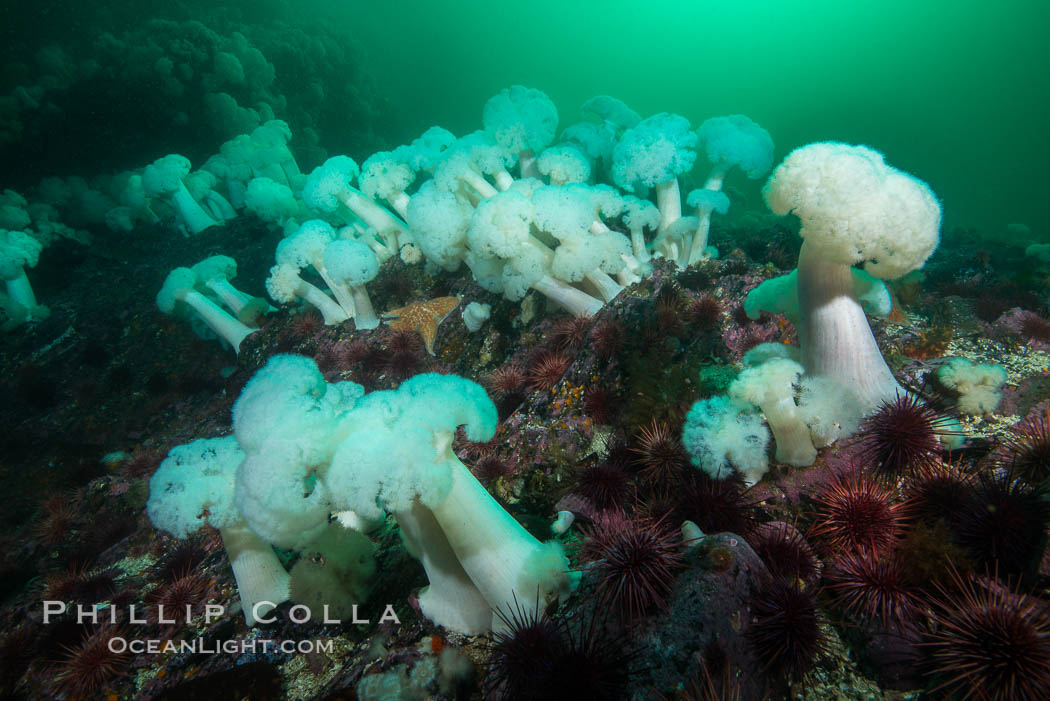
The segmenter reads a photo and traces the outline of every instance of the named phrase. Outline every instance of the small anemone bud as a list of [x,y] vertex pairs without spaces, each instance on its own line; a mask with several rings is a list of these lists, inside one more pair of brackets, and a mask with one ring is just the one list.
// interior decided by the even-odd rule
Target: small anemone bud
[[560,535],[566,532],[573,524],[575,517],[571,511],[562,510],[558,512],[557,516],[551,527],[552,534]]
[[698,525],[692,521],[687,520],[683,522],[681,529],[683,541],[687,547],[694,547],[699,544],[702,539],[706,537],[704,533]]

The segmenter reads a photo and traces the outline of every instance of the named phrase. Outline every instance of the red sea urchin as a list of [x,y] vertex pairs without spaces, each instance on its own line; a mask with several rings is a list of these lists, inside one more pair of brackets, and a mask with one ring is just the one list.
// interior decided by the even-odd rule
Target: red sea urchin
[[623,348],[626,342],[626,335],[622,324],[614,319],[603,319],[596,324],[592,336],[592,346],[596,355],[603,359],[610,359],[615,356],[618,351]]
[[421,350],[423,345],[420,335],[415,332],[402,329],[398,329],[390,332],[387,340],[388,348],[391,353],[417,352]]
[[654,419],[646,426],[642,427],[635,436],[635,444],[630,450],[635,456],[635,462],[640,468],[641,475],[651,488],[658,490],[665,490],[672,486],[679,480],[688,461],[676,432],[672,430],[669,424]]
[[1050,344],[1050,321],[1047,320],[1033,313],[1028,313],[1021,319],[1020,328],[1021,335],[1027,340],[1043,344]]
[[294,315],[288,327],[296,338],[309,338],[314,336],[320,332],[324,325],[321,317],[317,314],[311,311],[303,311]]
[[598,510],[605,510],[624,506],[628,501],[632,491],[629,475],[615,460],[607,460],[590,467],[581,472],[576,491],[581,496],[585,498]]
[[545,351],[538,356],[535,362],[531,365],[528,375],[528,384],[534,391],[548,391],[554,388],[568,370],[571,364],[571,358],[563,353],[555,351]]
[[424,360],[421,353],[423,346],[419,334],[414,332],[403,330],[395,330],[390,334],[388,342],[388,353],[386,357],[385,371],[398,380],[404,380],[419,372]]
[[672,336],[680,336],[683,330],[683,321],[680,309],[680,299],[678,291],[672,288],[665,288],[658,294],[653,307],[653,319],[655,328],[663,335]]
[[163,584],[149,594],[146,601],[156,624],[174,620],[179,625],[201,612],[210,597],[209,584],[202,575],[189,571],[185,571],[168,582]]
[[46,548],[59,545],[69,538],[71,528],[76,520],[77,512],[74,504],[63,495],[55,494],[47,499],[43,505],[43,514],[34,525],[33,530],[35,540]]
[[749,499],[747,490],[737,476],[721,479],[714,479],[699,470],[692,470],[677,493],[677,515],[684,520],[690,520],[697,524],[705,534],[728,532],[747,538],[756,527],[755,506]]
[[1009,470],[1031,484],[1040,484],[1050,479],[1050,401],[1042,405],[1042,412],[1037,408],[1023,420],[1014,425],[1009,433],[1002,438],[1000,446],[992,453],[992,462],[998,466]]
[[605,386],[595,384],[587,387],[585,394],[582,408],[584,413],[591,418],[595,425],[610,425],[618,413],[618,400],[614,392]]
[[1050,491],[1043,485],[1033,486],[1006,471],[981,473],[954,521],[956,540],[967,550],[977,569],[1000,576],[1013,577],[1035,573],[1047,541],[1046,531],[1050,523]]
[[95,694],[108,682],[116,678],[122,673],[129,658],[127,653],[113,650],[120,650],[120,646],[111,646],[111,643],[123,637],[121,629],[109,626],[102,626],[83,638],[80,643],[66,648],[63,657],[57,662],[50,684],[58,694],[71,698],[84,698]]
[[498,615],[505,625],[505,629],[494,633],[487,683],[488,688],[487,697],[500,697],[513,698],[517,695],[527,698],[542,674],[553,672],[549,656],[559,657],[565,644],[560,627],[544,613],[538,615],[533,607],[516,605],[509,613],[497,611]]
[[749,645],[765,672],[771,677],[786,676],[796,680],[801,679],[811,668],[817,656],[825,648],[825,640],[820,628],[821,619],[813,589],[803,589],[798,581],[777,577],[767,577],[760,581],[750,597],[751,620],[746,633]]
[[472,471],[476,478],[484,485],[488,487],[497,482],[500,478],[510,474],[512,470],[511,466],[495,455],[485,455],[480,458],[473,467]]
[[[162,545],[158,545],[155,554],[162,558],[160,563],[153,568],[153,575],[162,583],[172,582],[180,577],[184,573],[198,570],[204,562],[213,552],[208,546],[208,541],[201,537],[191,537],[177,540],[166,553],[161,549]],[[156,543],[161,544],[172,541],[170,539],[157,539]]]
[[900,626],[914,620],[917,608],[913,589],[905,579],[899,558],[892,553],[884,556],[868,551],[860,553],[847,553],[836,559],[827,574],[829,589],[834,596],[835,603],[850,616],[863,620],[878,622],[884,627]]
[[932,692],[942,691],[944,695],[995,701],[1044,699],[1050,684],[1050,613],[1045,604],[1030,596],[1010,591],[995,581],[965,580],[955,572],[951,588],[939,587],[938,595],[931,601],[931,631],[924,642],[930,671],[941,681]]
[[598,593],[603,606],[614,609],[624,623],[633,624],[649,612],[665,606],[673,584],[676,571],[682,566],[680,534],[663,521],[646,518],[630,519],[618,512],[607,512],[597,517],[592,526],[583,530],[584,541],[580,548],[581,561],[594,563],[592,571],[596,575]]
[[929,405],[910,394],[905,394],[883,403],[874,413],[863,420],[855,434],[854,443],[857,448],[856,463],[884,478],[894,479],[903,474],[909,474],[939,462],[943,449],[940,438],[948,433],[947,426],[949,419],[942,416]]
[[823,566],[804,537],[792,524],[777,521],[760,524],[747,540],[752,548],[774,575],[791,579],[798,579],[808,586],[815,585],[819,580]]
[[83,566],[74,565],[65,570],[48,576],[45,592],[49,599],[69,602],[74,601],[91,605],[106,601],[117,589],[117,572],[112,569],[93,569]]
[[551,329],[548,335],[556,349],[568,351],[574,351],[579,349],[585,340],[593,322],[590,317],[571,317],[558,320]]
[[697,331],[704,331],[715,330],[721,327],[722,303],[712,295],[704,295],[696,299],[691,300],[686,309],[685,316],[690,326]]
[[972,478],[960,469],[958,465],[950,463],[939,463],[921,469],[907,484],[907,494],[910,505],[910,512],[918,521],[933,524],[940,520],[947,524],[952,524],[958,516],[961,508],[972,490]]
[[164,458],[166,451],[159,450],[154,447],[147,447],[139,446],[132,453],[129,458],[120,465],[119,472],[128,479],[149,478]]
[[905,505],[896,503],[892,494],[873,480],[856,470],[835,473],[829,481],[816,496],[818,507],[815,520],[810,535],[823,541],[828,550],[832,552],[867,550],[878,551],[892,547],[902,528],[905,515]]
[[498,400],[520,395],[527,385],[528,377],[524,370],[516,364],[508,362],[483,378],[482,382],[488,391]]
[[485,692],[485,698],[512,701],[550,701],[560,699],[610,701],[624,698],[635,654],[631,646],[611,632],[602,619],[595,614],[582,613],[575,621],[553,620],[545,612],[537,614],[533,607],[523,607],[516,603],[509,613],[497,612],[506,629],[494,633]]

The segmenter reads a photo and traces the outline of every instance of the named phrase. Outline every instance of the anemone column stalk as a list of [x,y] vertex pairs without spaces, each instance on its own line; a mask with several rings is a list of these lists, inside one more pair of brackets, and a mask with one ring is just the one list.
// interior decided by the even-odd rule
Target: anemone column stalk
[[826,258],[813,252],[811,244],[803,242],[799,258],[797,284],[801,321],[797,330],[801,345],[802,363],[809,375],[828,378],[851,390],[861,403],[865,413],[869,413],[882,403],[905,393],[888,367],[876,343],[863,308],[855,296],[851,266],[828,262]]

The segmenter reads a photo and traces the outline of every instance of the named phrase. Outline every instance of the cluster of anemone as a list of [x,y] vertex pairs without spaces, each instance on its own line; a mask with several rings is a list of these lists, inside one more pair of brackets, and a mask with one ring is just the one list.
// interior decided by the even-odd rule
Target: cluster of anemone
[[157,306],[163,313],[184,318],[203,338],[217,338],[237,352],[245,338],[258,330],[261,316],[271,309],[266,301],[250,295],[233,286],[229,280],[237,275],[237,264],[231,257],[219,255],[207,258],[190,267],[177,267],[169,273],[156,297]]
[[44,246],[37,238],[23,231],[10,231],[0,226],[0,278],[4,281],[5,291],[0,294],[0,309],[5,319],[0,329],[10,330],[22,324],[44,320],[50,315],[50,310],[45,306],[38,303],[25,270],[36,266]]
[[[244,207],[285,230],[266,289],[276,302],[308,304],[318,309],[328,325],[354,319],[358,328],[371,328],[378,323],[364,285],[375,278],[380,265],[396,255],[409,264],[425,261],[429,269],[453,272],[464,266],[483,289],[517,302],[531,289],[578,317],[591,317],[626,287],[649,275],[654,256],[684,268],[715,254],[706,244],[711,211],[725,212],[729,198],[721,191],[725,173],[735,168],[756,179],[772,166],[772,141],[766,131],[742,115],[708,119],[695,132],[684,117],[665,113],[641,120],[620,102],[605,96],[587,103],[583,111],[593,119],[567,127],[557,142],[558,110],[542,91],[514,85],[490,98],[483,111],[483,130],[460,137],[434,126],[413,142],[372,156],[361,165],[346,155],[335,156],[303,177],[288,148],[288,126],[274,119],[230,143],[200,171],[192,172],[188,159],[170,154],[147,167],[142,174],[142,211],[149,212],[152,200],[170,205],[188,234],[198,233]],[[692,169],[700,149],[714,167],[703,188],[691,192],[687,200],[698,216],[683,216],[677,177]],[[632,194],[640,186],[656,187],[656,205]],[[208,318],[194,297],[194,311],[215,327],[214,309]],[[591,167],[597,159],[610,163],[610,173]],[[594,104],[620,106],[615,111],[594,110]],[[216,329],[236,349],[237,342]]]
[[[357,120],[372,121],[372,96],[358,88],[329,81],[323,97],[310,87],[327,81],[327,75],[353,75],[359,68],[357,60],[331,27],[308,30],[261,18],[249,23],[229,23],[221,14],[204,10],[190,19],[157,18],[118,27],[102,17],[79,16],[86,37],[104,37],[98,41],[52,44],[40,50],[39,60],[27,67],[18,87],[7,87],[3,96],[5,127],[0,139],[7,160],[29,152],[71,172],[81,172],[81,163],[97,161],[117,168],[120,155],[91,142],[89,121],[107,125],[131,143],[148,144],[163,134],[165,141],[189,148],[202,142],[217,142],[243,133],[248,144],[235,144],[248,152],[240,165],[256,160],[267,167],[260,174],[283,183],[296,176],[292,168],[259,153],[282,146],[272,135],[248,141],[250,131],[276,114],[328,142],[353,143],[359,138],[341,127],[346,114],[357,113]],[[60,179],[65,193],[50,185],[48,202],[79,223],[104,224],[120,230],[131,222],[150,221],[141,211],[141,201],[123,193],[125,183],[135,170],[86,179],[77,175]],[[47,137],[62,129],[73,148],[58,149]],[[297,152],[312,156],[319,151],[314,138],[297,143]],[[79,97],[90,92],[94,99],[85,101]]]
[[[421,374],[405,381],[396,389],[366,393],[362,386],[348,381],[328,383],[311,358],[278,354],[246,384],[233,409],[233,436],[193,441],[173,449],[152,478],[147,513],[154,525],[183,540],[207,526],[218,530],[236,580],[246,624],[253,625],[279,603],[295,597],[302,567],[287,571],[273,547],[305,553],[318,550],[340,580],[353,580],[352,591],[364,592],[373,570],[369,533],[388,513],[394,516],[410,553],[419,559],[430,583],[417,597],[424,616],[435,624],[466,634],[479,634],[501,625],[496,613],[507,602],[533,596],[535,611],[566,597],[578,583],[558,542],[540,543],[500,506],[452,450],[458,426],[464,426],[467,441],[489,441],[496,433],[497,409],[479,385],[454,375]],[[360,541],[360,558],[326,545],[331,539]],[[178,578],[183,592],[198,583]]]

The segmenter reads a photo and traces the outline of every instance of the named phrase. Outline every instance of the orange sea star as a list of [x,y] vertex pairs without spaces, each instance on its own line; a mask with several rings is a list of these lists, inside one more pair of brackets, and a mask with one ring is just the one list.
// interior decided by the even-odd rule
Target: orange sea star
[[434,356],[434,343],[439,325],[444,318],[453,311],[460,301],[459,297],[452,296],[437,298],[412,304],[384,313],[382,318],[389,319],[388,324],[394,330],[416,331],[420,334],[429,353]]

